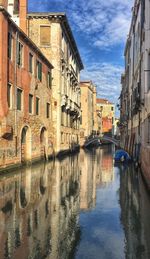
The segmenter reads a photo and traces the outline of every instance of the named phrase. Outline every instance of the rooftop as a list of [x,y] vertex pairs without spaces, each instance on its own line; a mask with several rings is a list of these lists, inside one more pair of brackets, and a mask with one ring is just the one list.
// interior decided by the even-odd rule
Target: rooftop
[[101,98],[97,98],[96,101],[98,104],[112,104],[113,106],[113,103],[106,99]]

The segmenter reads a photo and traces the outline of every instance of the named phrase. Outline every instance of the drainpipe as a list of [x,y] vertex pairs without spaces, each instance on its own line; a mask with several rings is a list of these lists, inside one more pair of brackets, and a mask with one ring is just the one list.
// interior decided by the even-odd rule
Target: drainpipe
[[15,141],[15,152],[17,157],[17,143],[18,145],[17,140],[17,69],[18,53],[18,33],[16,30],[16,37],[15,35],[16,43],[16,51],[15,55],[16,53],[15,61],[14,76],[14,117],[15,121],[14,125]]

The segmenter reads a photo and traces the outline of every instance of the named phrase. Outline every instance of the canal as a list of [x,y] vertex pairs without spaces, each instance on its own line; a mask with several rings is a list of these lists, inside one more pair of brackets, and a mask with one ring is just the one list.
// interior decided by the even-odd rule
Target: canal
[[25,167],[10,173],[5,172],[0,178],[0,259],[85,259],[119,259],[123,258],[132,259],[150,259],[150,196],[147,192],[140,173],[132,165],[128,166],[114,166],[113,157],[114,150],[112,146],[107,146],[90,151],[86,151],[81,150],[79,154],[57,161],[36,164],[31,167]]

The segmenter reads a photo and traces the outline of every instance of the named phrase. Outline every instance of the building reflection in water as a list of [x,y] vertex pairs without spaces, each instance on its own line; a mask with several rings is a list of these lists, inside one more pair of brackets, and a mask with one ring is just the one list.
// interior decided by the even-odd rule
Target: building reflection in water
[[96,199],[96,189],[97,185],[104,186],[106,186],[106,184],[111,183],[114,179],[114,170],[112,152],[112,146],[108,147],[107,145],[107,147],[103,147],[103,149],[97,148],[99,149],[94,149],[85,153],[82,149],[80,152],[80,166],[81,170],[80,177],[80,209],[84,210],[88,210],[94,207],[95,207]]
[[100,156],[99,154],[100,164],[99,170],[97,174],[97,183],[101,186],[105,186],[110,183],[114,180],[114,172],[113,159],[112,152],[113,146],[104,146],[103,148],[99,150]]
[[[96,189],[102,189],[107,195],[107,189],[113,191],[111,187],[112,182],[119,187],[119,181],[115,182],[120,174],[120,190],[118,193],[120,196],[121,220],[124,230],[126,239],[125,246],[126,258],[133,259],[145,259],[150,258],[150,238],[149,240],[150,226],[149,222],[150,216],[150,199],[139,173],[134,173],[134,169],[121,167],[114,172],[112,150],[104,147],[103,149],[96,149],[85,153],[82,149],[79,155],[68,157],[60,161],[56,160],[55,162],[37,164],[31,167],[27,167],[10,174],[6,175],[0,177],[0,242],[1,246],[0,253],[0,258],[5,259],[37,259],[41,259],[45,258],[52,259],[60,259],[75,258],[76,251],[79,242],[83,237],[81,231],[79,224],[80,209],[84,211],[88,211],[93,208],[98,211],[96,207]],[[106,201],[101,197],[101,204]]]
[[70,157],[61,161],[58,161],[44,164],[44,163],[35,165],[31,167],[27,167],[19,171],[9,175],[1,176],[0,181],[0,241],[1,245],[0,254],[0,258],[23,258],[53,258],[67,258],[75,245],[76,240],[78,240],[80,236],[80,230],[78,225],[79,205],[79,182],[80,172],[78,162],[78,156],[74,157],[75,158]]
[[141,178],[141,172],[135,172],[133,168],[129,167],[130,168],[120,168],[120,194],[121,216],[121,220],[124,227],[125,234],[126,240],[126,258],[139,259],[146,259],[150,258],[150,240],[149,236],[150,232],[150,197],[143,182]]

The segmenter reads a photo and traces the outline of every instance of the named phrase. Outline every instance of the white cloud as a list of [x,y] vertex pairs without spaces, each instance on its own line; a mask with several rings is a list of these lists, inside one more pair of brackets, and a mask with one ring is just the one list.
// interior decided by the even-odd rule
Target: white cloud
[[120,80],[121,74],[123,71],[123,67],[118,65],[114,65],[109,63],[102,63],[98,62],[96,63],[92,63],[92,65],[84,70],[81,74],[81,80],[90,80],[92,79],[94,84],[96,84],[98,93],[101,98],[106,98],[115,103],[116,103],[119,96],[120,88]]
[[74,25],[75,30],[82,32],[88,36],[91,44],[93,44],[101,49],[105,48],[109,48],[114,45],[119,44],[125,41],[127,34],[128,34],[131,14],[131,8],[134,2],[130,0],[111,0],[107,1],[99,0],[80,0],[79,2],[75,1],[67,8],[71,8],[72,13],[69,11],[71,14],[71,20]]
[[[134,3],[134,0],[64,0],[38,0],[39,4],[39,12],[43,7],[46,11],[51,10],[51,11],[57,7],[57,11],[66,11],[72,28],[74,33],[75,31],[77,38],[79,41],[79,49],[81,56],[84,61],[85,70],[81,74],[81,79],[86,80],[92,80],[97,86],[97,91],[99,96],[106,98],[116,103],[120,92],[120,82],[121,74],[123,71],[123,67],[118,65],[114,65],[114,49],[118,48],[124,44],[128,35],[131,18],[131,9]],[[104,51],[106,55],[106,49],[109,54],[109,63],[97,61],[99,59],[104,60],[103,53]],[[122,62],[122,56],[120,56],[120,60],[117,60],[117,63]],[[111,62],[111,52],[113,52],[113,57]],[[84,37],[84,43],[81,41]],[[32,0],[33,3],[36,0]],[[96,49],[96,55],[95,52],[95,47]],[[108,55],[107,58],[108,61]]]

